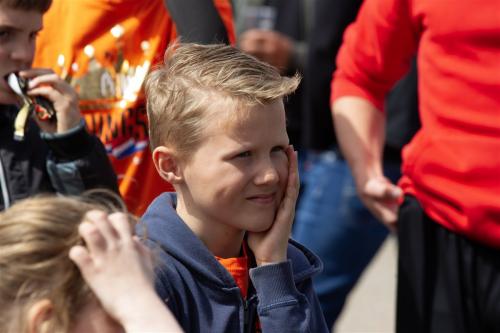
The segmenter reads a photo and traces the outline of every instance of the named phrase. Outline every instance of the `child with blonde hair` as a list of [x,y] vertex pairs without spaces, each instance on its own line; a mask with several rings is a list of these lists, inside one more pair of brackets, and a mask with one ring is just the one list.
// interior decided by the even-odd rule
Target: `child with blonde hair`
[[104,205],[102,196],[96,200],[89,197],[76,198],[72,197],[40,196],[20,201],[0,214],[0,313],[0,331],[7,333],[56,333],[61,332],[84,333],[111,333],[149,331],[154,332],[182,332],[175,320],[156,295],[153,287],[151,258],[148,251],[132,234],[131,219],[129,215],[119,212],[112,204]]
[[299,186],[296,155],[288,140],[283,98],[294,92],[299,82],[299,77],[282,77],[276,69],[232,47],[220,45],[179,44],[167,50],[164,64],[149,75],[146,85],[151,148],[157,172],[175,187],[177,194],[165,193],[158,197],[147,210],[138,229],[145,225],[148,231],[148,244],[160,247],[159,256],[163,264],[157,268],[156,289],[186,332],[328,332],[311,283],[312,276],[321,270],[322,265],[315,255],[289,238]]

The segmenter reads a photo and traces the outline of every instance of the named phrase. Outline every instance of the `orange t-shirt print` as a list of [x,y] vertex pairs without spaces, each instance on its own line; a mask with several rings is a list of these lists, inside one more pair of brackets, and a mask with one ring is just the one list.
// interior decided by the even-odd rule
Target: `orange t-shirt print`
[[[162,61],[165,49],[176,37],[175,26],[164,5],[163,0],[138,1],[134,0],[95,1],[81,0],[54,0],[51,8],[44,16],[44,27],[38,38],[34,67],[51,67],[77,90],[80,100],[80,108],[90,131],[98,136],[106,147],[107,152],[118,178],[120,191],[130,211],[137,215],[141,215],[153,199],[161,193],[167,191],[173,191],[172,186],[160,177],[156,172],[149,147],[148,132],[148,122],[145,107],[145,99],[142,87],[145,78],[152,66]],[[234,34],[231,24],[232,18],[230,3],[223,1],[214,1],[230,34]]]

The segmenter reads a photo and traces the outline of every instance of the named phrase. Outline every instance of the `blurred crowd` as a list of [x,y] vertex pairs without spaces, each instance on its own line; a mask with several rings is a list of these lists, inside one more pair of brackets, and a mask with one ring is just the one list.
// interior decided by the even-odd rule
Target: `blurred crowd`
[[396,332],[495,332],[500,330],[500,177],[500,1],[457,2],[437,0],[0,0],[0,225],[0,332],[293,332],[333,331],[351,290],[390,233],[398,238]]

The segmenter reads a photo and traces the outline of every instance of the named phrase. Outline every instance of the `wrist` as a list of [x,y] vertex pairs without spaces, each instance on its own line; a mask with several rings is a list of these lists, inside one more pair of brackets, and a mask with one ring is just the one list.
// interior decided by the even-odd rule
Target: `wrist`
[[292,303],[297,301],[301,297],[296,287],[294,277],[291,261],[287,259],[287,261],[277,264],[254,268],[250,269],[249,275],[254,286],[259,300],[259,308],[266,308],[284,306],[288,306]]
[[59,134],[64,134],[78,127],[83,121],[83,119],[79,113],[77,116],[68,117],[64,120],[60,119],[57,120],[57,124],[56,133]]
[[63,133],[53,133],[41,132],[40,135],[42,139],[46,142],[50,149],[55,160],[60,161],[72,161],[82,157],[89,153],[95,146],[98,139],[92,136],[87,131],[83,118],[77,126]]
[[154,292],[143,291],[140,296],[136,297],[132,307],[127,306],[120,312],[116,313],[117,319],[123,326],[127,333],[134,332],[155,331],[161,331],[161,329],[165,320],[163,317],[168,316],[168,311],[164,303],[158,298]]
[[353,166],[352,171],[353,176],[358,190],[363,189],[366,184],[369,180],[374,179],[384,178],[381,165],[377,163],[372,163],[366,162],[366,163]]
[[286,254],[280,254],[282,255],[278,255],[267,258],[260,259],[258,258],[255,259],[257,267],[258,266],[259,267],[267,265],[275,264],[287,261]]

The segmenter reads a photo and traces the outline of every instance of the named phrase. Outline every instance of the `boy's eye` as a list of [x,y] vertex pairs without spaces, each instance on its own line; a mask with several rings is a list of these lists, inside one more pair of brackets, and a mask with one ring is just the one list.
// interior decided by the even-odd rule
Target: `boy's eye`
[[34,32],[30,33],[30,34],[29,36],[30,40],[36,39],[38,37],[39,33],[37,30],[36,32]]
[[238,158],[242,158],[249,157],[251,156],[251,152],[249,151],[246,151],[242,152],[236,155],[235,157]]
[[7,39],[10,35],[10,31],[6,30],[0,30],[0,39],[3,40]]
[[273,147],[271,151],[274,152],[283,152],[285,151],[285,147],[279,146],[275,146],[277,147]]

